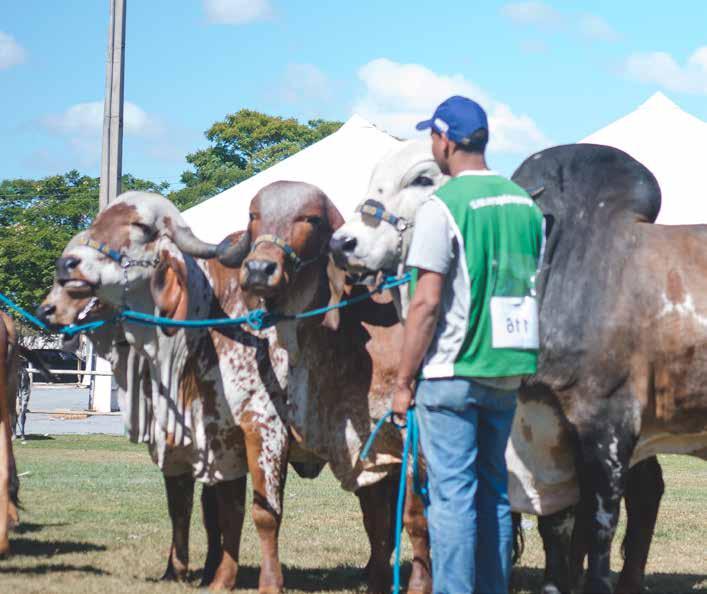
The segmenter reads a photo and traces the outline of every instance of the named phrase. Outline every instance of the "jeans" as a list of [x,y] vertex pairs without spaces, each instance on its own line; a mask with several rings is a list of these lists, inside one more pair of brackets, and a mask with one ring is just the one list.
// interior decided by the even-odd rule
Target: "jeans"
[[507,594],[509,585],[513,536],[507,485],[508,481],[505,452],[511,429],[516,403],[516,392],[502,391],[482,385],[468,378],[420,380],[416,393],[416,409],[421,446],[427,465],[429,504],[427,510],[431,547],[434,593],[439,594]]

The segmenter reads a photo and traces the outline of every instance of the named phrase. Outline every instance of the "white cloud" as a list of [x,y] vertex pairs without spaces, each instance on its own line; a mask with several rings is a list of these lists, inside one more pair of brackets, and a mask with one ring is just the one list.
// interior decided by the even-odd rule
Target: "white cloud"
[[416,133],[414,127],[417,122],[428,118],[439,103],[451,95],[465,95],[477,101],[486,109],[489,118],[490,136],[489,149],[500,153],[526,154],[551,143],[528,115],[516,115],[508,105],[496,100],[461,74],[449,75],[439,74],[419,64],[401,64],[381,57],[359,68],[358,75],[365,85],[365,95],[354,106],[354,111],[391,133],[401,137],[409,137]]
[[502,14],[509,18],[516,23],[528,25],[555,26],[561,23],[562,17],[559,12],[544,2],[536,1],[524,1],[511,3],[504,5],[501,10]]
[[580,29],[583,35],[590,39],[609,42],[614,42],[619,40],[619,35],[606,20],[599,16],[590,14],[583,14],[580,18],[579,23]]
[[[48,131],[64,140],[73,156],[82,167],[89,167],[100,161],[104,105],[102,100],[75,104],[59,114],[51,114],[41,119],[40,124]],[[175,139],[175,133],[167,127],[161,119],[148,113],[134,103],[126,101],[124,105],[123,128],[127,146],[163,160],[175,160],[174,147],[183,144]],[[184,157],[182,152],[180,159]]]
[[596,41],[613,42],[617,41],[620,36],[605,19],[600,16],[588,13],[580,14],[572,14],[565,12],[560,12],[548,4],[538,1],[506,3],[501,9],[501,13],[516,24],[543,28],[548,29],[553,28],[560,32],[560,25],[564,31],[574,34],[578,30],[585,38]]
[[292,63],[287,66],[282,82],[280,90],[280,94],[284,100],[291,103],[295,103],[305,101],[315,101],[325,100],[331,97],[331,85],[327,76],[318,68],[311,64],[302,64]]
[[24,62],[26,58],[26,51],[12,36],[4,32],[0,31],[0,70],[6,69]]
[[[99,101],[74,104],[61,114],[50,115],[43,119],[44,126],[53,132],[68,136],[87,138],[102,135],[104,102]],[[132,135],[146,138],[159,136],[163,130],[163,126],[157,118],[149,115],[141,108],[133,103],[126,101],[124,105],[123,122],[125,135]]]
[[656,84],[669,90],[677,92],[707,95],[707,46],[702,46],[694,51],[684,65],[680,65],[670,53],[658,51],[632,54],[626,61],[624,68],[625,73],[628,77],[643,83]]
[[273,11],[269,0],[203,0],[203,4],[206,15],[209,21],[214,24],[230,24],[239,25],[261,20],[266,20],[272,16]]

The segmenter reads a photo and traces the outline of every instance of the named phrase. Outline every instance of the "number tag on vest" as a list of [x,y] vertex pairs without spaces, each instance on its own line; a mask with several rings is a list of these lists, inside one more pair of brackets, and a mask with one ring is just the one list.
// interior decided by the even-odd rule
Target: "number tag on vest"
[[538,312],[536,299],[532,297],[492,297],[490,301],[490,309],[492,325],[492,348],[539,349],[539,335]]

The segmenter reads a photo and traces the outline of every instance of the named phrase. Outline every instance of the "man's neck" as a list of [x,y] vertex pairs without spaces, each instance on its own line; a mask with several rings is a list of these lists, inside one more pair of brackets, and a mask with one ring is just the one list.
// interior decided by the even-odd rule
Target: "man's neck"
[[470,171],[487,170],[488,167],[483,154],[460,154],[457,152],[449,162],[449,171],[451,176],[455,177],[464,171]]

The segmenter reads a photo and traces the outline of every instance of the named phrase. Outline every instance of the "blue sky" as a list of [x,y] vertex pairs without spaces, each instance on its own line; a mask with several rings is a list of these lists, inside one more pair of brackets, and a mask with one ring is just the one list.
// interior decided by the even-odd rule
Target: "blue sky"
[[[464,93],[480,100],[491,114],[491,165],[508,174],[533,150],[552,144],[576,141],[629,112],[659,89],[695,116],[707,120],[707,1],[699,0],[663,3],[628,1],[483,2],[468,0],[437,2],[402,0],[342,2],[302,0],[128,0],[126,54],[124,171],[149,179],[177,184],[186,164],[183,155],[207,144],[202,132],[227,113],[246,107],[285,116],[347,119],[354,111],[398,135],[411,136],[413,124],[450,93]],[[1,4],[0,18],[0,177],[39,177],[75,168],[94,175],[98,172],[108,13],[108,0],[25,0]]]

